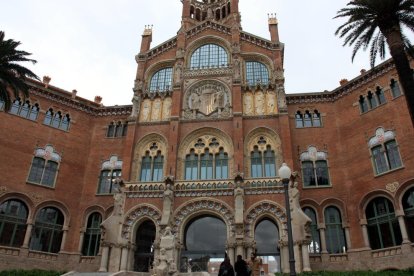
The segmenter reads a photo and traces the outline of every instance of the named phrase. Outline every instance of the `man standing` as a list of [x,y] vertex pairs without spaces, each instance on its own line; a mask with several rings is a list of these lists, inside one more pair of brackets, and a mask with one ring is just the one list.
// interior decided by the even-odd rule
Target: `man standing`
[[262,259],[261,258],[257,258],[257,256],[255,252],[254,252],[252,253],[251,254],[251,258],[248,263],[249,267],[251,271],[251,276],[260,276],[260,272],[262,263]]

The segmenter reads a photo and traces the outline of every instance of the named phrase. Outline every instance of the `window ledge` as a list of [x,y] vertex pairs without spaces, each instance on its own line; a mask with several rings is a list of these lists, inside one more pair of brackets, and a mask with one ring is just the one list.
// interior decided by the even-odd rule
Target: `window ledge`
[[397,96],[392,98],[392,101],[396,99],[398,99],[402,97],[403,96],[405,95],[403,94],[401,94]]
[[69,133],[69,128],[68,130],[64,130],[59,128],[54,127],[50,125],[42,123],[43,125],[51,128],[57,130],[67,133]]
[[390,174],[397,171],[404,169],[406,168],[403,166],[397,168],[381,173],[373,176],[376,178],[379,177],[389,174]]
[[94,195],[99,196],[112,196],[115,194],[111,193],[97,193]]
[[4,112],[6,114],[16,117],[23,119],[27,120],[25,121],[35,122],[33,123],[38,123],[38,118],[35,119],[37,120],[32,120],[26,117],[21,116],[18,114],[16,114],[4,111],[5,110],[0,110],[0,112]]
[[53,190],[55,190],[55,187],[52,187],[48,186],[38,183],[27,181],[26,180],[26,184],[32,185],[45,188]]
[[309,129],[318,128],[316,129],[320,128],[323,128],[323,126],[311,126],[309,127],[294,127],[297,129]]
[[331,183],[330,185],[326,185],[310,186],[303,186],[303,189],[311,189],[309,190],[314,189],[318,189],[327,188],[331,188],[333,187]]
[[372,108],[364,112],[360,112],[360,115],[363,115],[368,113],[381,107],[386,105],[388,103],[386,102],[384,103],[383,103],[379,105],[374,108]]

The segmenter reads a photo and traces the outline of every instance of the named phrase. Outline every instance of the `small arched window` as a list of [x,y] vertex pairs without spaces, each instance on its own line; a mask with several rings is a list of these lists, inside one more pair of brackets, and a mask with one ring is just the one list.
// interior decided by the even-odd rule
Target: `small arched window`
[[101,237],[101,232],[100,225],[102,221],[102,215],[97,212],[93,212],[89,217],[87,223],[86,232],[85,230],[84,237],[82,253],[83,256],[96,256],[98,255]]
[[28,182],[42,185],[50,187],[54,187],[57,175],[60,158],[59,154],[57,154],[51,146],[46,146],[45,149],[40,148],[36,150],[35,155],[32,161],[31,167],[28,178]]
[[346,252],[346,247],[344,230],[342,226],[342,222],[341,215],[339,211],[336,207],[329,207],[325,209],[325,221],[326,231],[325,236],[326,234],[327,251],[331,254],[342,253]]
[[0,206],[0,245],[5,246],[15,247],[19,247],[23,245],[23,243],[26,231],[26,223],[28,215],[28,208],[22,201],[13,199],[3,202]]
[[372,109],[377,107],[378,105],[378,103],[376,99],[371,91],[369,91],[367,97],[369,105],[370,108]]
[[118,183],[117,181],[121,178],[122,174],[122,160],[119,160],[117,155],[112,155],[109,160],[104,161],[102,164],[99,180],[98,189],[98,194],[112,194],[117,187]]
[[263,84],[267,84],[269,81],[269,73],[267,67],[262,63],[254,61],[247,61],[246,64],[246,80],[249,85]]
[[318,151],[315,146],[310,146],[307,151],[303,152],[300,156],[302,168],[303,178],[303,183],[304,187],[312,187],[325,186],[330,185],[328,164],[327,163],[327,156],[326,152]]
[[401,95],[402,94],[401,91],[400,86],[399,88],[399,83],[393,79],[391,79],[390,84],[392,94],[393,98],[395,98]]
[[213,44],[207,44],[202,46],[195,50],[191,57],[190,64],[190,68],[193,69],[211,68],[218,67],[227,67],[228,63],[228,55],[225,49],[219,45]]
[[64,217],[61,211],[56,208],[52,207],[45,207],[37,214],[32,234],[30,246],[31,250],[47,252],[52,253],[56,253],[60,252],[63,231]]
[[275,154],[270,145],[267,145],[266,149],[262,152],[257,145],[251,153],[251,177],[253,178],[268,177],[272,177],[276,176],[276,158]]
[[359,99],[359,102],[361,113],[364,113],[368,111],[368,105],[366,100],[364,96],[361,95]]
[[303,116],[300,111],[297,111],[297,113],[295,115],[296,128],[302,128],[304,127]]
[[310,227],[311,233],[311,241],[309,245],[308,246],[309,253],[321,253],[321,249],[320,234],[318,227],[317,216],[316,218],[316,213],[313,208],[306,207],[303,209],[306,215],[312,220],[311,223]]
[[142,182],[159,182],[163,179],[164,157],[159,150],[155,156],[151,156],[149,151],[147,151],[145,156],[142,157],[140,180]]
[[150,86],[149,88],[150,92],[157,92],[155,91],[162,92],[168,91],[171,89],[172,77],[172,67],[167,67],[169,68],[164,68],[156,72],[152,77],[150,82]]
[[46,113],[43,123],[43,124],[48,125],[52,127],[66,131],[68,131],[70,126],[70,119],[71,121],[69,114],[67,114],[63,115],[61,111],[56,112],[55,113],[51,107]]
[[9,112],[12,114],[16,114],[16,116],[19,112],[21,106],[21,102],[20,98],[16,98],[13,102]]
[[368,234],[370,243],[371,249],[377,249],[395,246],[400,245],[402,241],[401,232],[399,226],[399,224],[394,212],[394,208],[391,202],[387,199],[383,197],[379,197],[371,201],[368,205],[366,209],[366,214]]
[[0,101],[0,111],[4,110],[5,103],[1,98]]
[[409,238],[413,243],[414,241],[414,187],[408,190],[404,195],[402,201],[405,217],[405,222],[408,235],[409,233]]
[[378,86],[377,85],[375,93],[377,98],[378,102],[379,105],[384,104],[386,101],[383,89],[382,89]]

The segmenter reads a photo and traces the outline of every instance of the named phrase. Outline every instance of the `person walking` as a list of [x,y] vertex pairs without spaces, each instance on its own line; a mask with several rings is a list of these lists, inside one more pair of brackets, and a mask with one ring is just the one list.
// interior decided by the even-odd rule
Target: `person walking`
[[256,253],[254,252],[252,253],[251,254],[251,258],[248,263],[251,272],[251,276],[260,276],[260,272],[262,264],[262,259],[257,257]]
[[235,264],[235,268],[236,276],[250,276],[250,274],[248,271],[248,265],[246,261],[242,259],[242,257],[241,255],[237,255],[237,260]]
[[231,265],[229,257],[225,253],[225,258],[223,262],[220,265],[218,276],[235,276],[233,266]]

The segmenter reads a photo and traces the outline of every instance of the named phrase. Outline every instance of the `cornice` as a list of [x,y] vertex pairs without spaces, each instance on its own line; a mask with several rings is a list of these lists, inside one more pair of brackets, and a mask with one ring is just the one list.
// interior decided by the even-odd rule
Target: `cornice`
[[241,40],[248,42],[266,49],[271,50],[283,49],[284,44],[282,43],[275,43],[271,41],[252,34],[242,31],[240,34]]
[[66,107],[75,109],[93,116],[102,117],[109,116],[130,115],[132,112],[132,105],[114,106],[110,106],[106,107],[91,101],[78,97],[72,98],[71,93],[54,87],[46,88],[41,86],[42,84],[37,83],[31,80],[28,83],[30,87],[30,93],[39,97],[47,99],[58,104]]
[[177,36],[176,36],[172,38],[151,49],[147,52],[145,53],[141,53],[137,55],[137,62],[147,59],[151,59],[167,51],[176,47],[177,45]]
[[287,94],[286,97],[287,104],[309,103],[313,103],[334,102],[339,99],[351,93],[372,81],[380,77],[389,72],[395,68],[395,66],[391,58],[361,75],[349,81],[345,84],[331,91],[318,92],[314,93]]
[[231,28],[218,23],[207,20],[207,21],[204,22],[194,27],[187,31],[186,32],[186,38],[190,38],[196,35],[206,29],[212,29],[218,31],[227,35],[231,35]]

